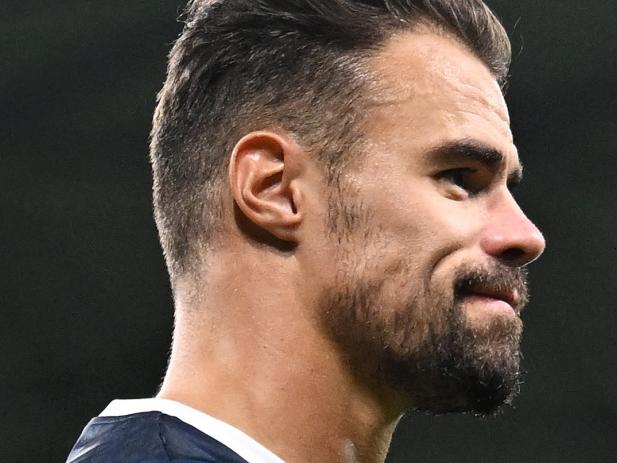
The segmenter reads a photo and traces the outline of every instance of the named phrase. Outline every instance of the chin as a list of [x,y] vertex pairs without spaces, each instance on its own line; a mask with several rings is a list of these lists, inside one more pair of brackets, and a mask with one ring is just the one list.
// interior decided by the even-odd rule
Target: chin
[[464,365],[442,365],[441,373],[430,380],[424,389],[424,393],[418,394],[422,390],[415,387],[409,396],[412,409],[438,415],[456,413],[468,413],[478,416],[487,416],[494,415],[503,409],[503,405],[510,405],[518,393],[520,385],[518,360],[503,364],[495,363],[482,365],[471,362]]
[[461,306],[460,318],[450,326],[449,331],[436,334],[433,340],[425,345],[425,350],[405,359],[394,355],[388,361],[394,373],[391,377],[400,387],[409,401],[410,409],[436,414],[444,414],[465,412],[483,416],[495,414],[505,405],[510,404],[519,391],[520,351],[520,342],[522,331],[522,322],[515,313],[487,312],[470,316]]

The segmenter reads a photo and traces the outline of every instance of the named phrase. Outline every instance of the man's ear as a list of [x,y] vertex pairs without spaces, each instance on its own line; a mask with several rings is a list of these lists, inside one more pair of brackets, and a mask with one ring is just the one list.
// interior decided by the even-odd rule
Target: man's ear
[[302,208],[298,207],[301,200],[301,192],[297,180],[303,169],[301,168],[304,152],[294,140],[271,132],[260,131],[247,134],[237,143],[231,156],[229,168],[229,179],[232,193],[235,203],[247,220],[255,227],[272,235],[278,239],[288,242],[297,242],[296,230],[302,220]]

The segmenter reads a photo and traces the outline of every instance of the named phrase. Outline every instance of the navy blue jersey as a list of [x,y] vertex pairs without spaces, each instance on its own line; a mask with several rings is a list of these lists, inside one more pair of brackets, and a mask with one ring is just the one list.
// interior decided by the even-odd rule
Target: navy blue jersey
[[67,463],[109,463],[116,462],[129,463],[146,462],[150,463],[169,462],[248,463],[244,459],[219,442],[177,418],[158,412],[148,412],[123,416],[107,417],[97,417],[91,420],[82,433],[69,455]]
[[101,415],[91,420],[85,428],[68,456],[67,463],[194,463],[198,462],[219,463],[285,463],[280,458],[239,430],[230,425],[180,403],[163,399],[138,399],[140,400],[113,401]]

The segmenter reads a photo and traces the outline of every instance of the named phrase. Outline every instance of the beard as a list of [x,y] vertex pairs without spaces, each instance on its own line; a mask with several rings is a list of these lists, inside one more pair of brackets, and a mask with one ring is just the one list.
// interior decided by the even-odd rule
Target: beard
[[[321,302],[322,322],[355,372],[372,383],[390,388],[403,398],[406,408],[434,413],[467,412],[483,415],[494,413],[501,405],[510,403],[517,393],[519,386],[521,322],[518,314],[527,300],[526,274],[523,270],[496,263],[489,265],[463,265],[456,269],[449,282],[436,288],[424,283],[409,290],[409,282],[418,280],[411,265],[401,260],[388,269],[370,268],[367,261],[359,262],[346,253],[339,261],[336,281],[323,292]],[[494,288],[516,290],[522,298],[515,315],[490,314],[480,323],[472,322],[466,314],[465,307],[467,290],[477,284],[489,284]]]

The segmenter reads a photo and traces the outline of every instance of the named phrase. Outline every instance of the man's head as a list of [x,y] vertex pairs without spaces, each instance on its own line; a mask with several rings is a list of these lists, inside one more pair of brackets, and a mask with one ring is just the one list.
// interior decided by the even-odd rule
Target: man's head
[[322,162],[330,180],[334,182],[351,157],[359,154],[355,148],[362,135],[362,122],[366,123],[365,96],[371,97],[371,72],[367,62],[393,34],[429,25],[452,35],[467,46],[489,69],[499,83],[504,83],[510,59],[509,41],[501,25],[480,0],[316,0],[195,0],[190,5],[185,29],[171,52],[167,80],[160,94],[152,134],[151,155],[154,173],[155,213],[168,266],[173,278],[191,269],[203,246],[216,239],[221,217],[221,198],[230,154],[239,139],[251,131],[277,127],[296,135],[304,147]]
[[508,189],[521,175],[502,92],[511,52],[503,28],[482,2],[473,0],[256,1],[222,0],[193,2],[185,30],[172,51],[168,79],[162,91],[154,123],[151,152],[154,174],[155,213],[172,282],[203,271],[205,256],[222,245],[231,232],[283,259],[294,258],[295,279],[289,281],[313,303],[319,324],[344,355],[351,368],[367,380],[392,388],[414,407],[439,412],[458,410],[490,411],[509,398],[517,383],[521,323],[517,313],[527,297],[523,267],[542,253],[544,239],[518,208]]

